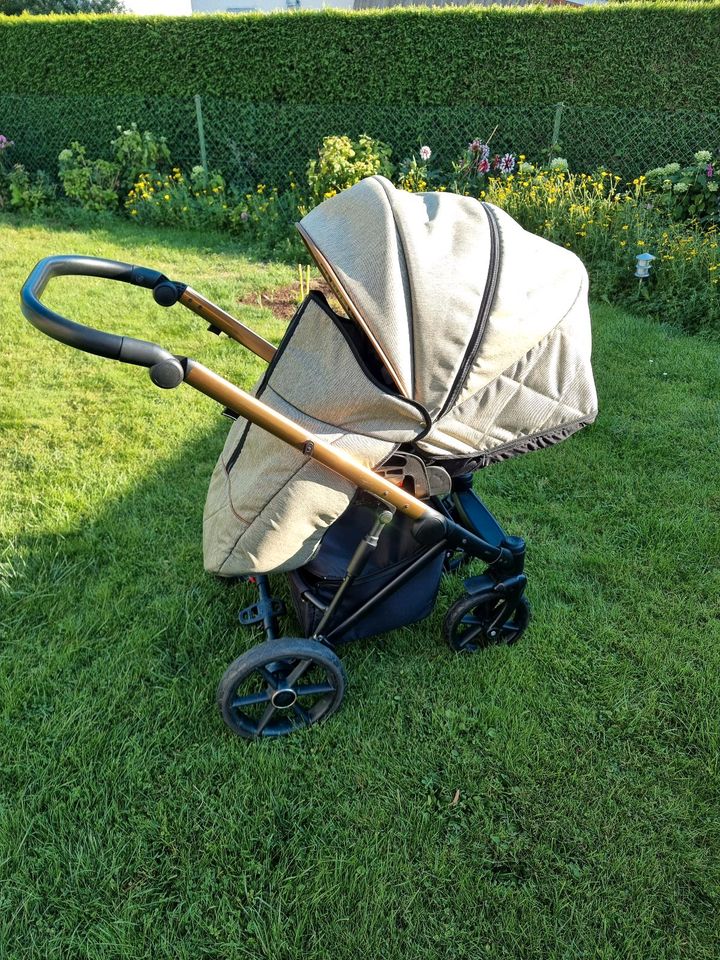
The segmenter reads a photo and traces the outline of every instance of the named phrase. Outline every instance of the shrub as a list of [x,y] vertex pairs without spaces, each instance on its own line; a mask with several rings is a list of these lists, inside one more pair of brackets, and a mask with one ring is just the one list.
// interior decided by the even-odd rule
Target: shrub
[[369,175],[380,174],[389,177],[393,174],[393,166],[390,161],[391,147],[364,134],[356,142],[345,136],[331,136],[324,139],[320,148],[318,159],[310,161],[307,168],[307,178],[311,197],[314,203],[318,203],[353,185]]
[[601,6],[582,10],[534,6],[529,8],[399,9],[352,12],[329,10],[284,17],[266,15],[166,17],[157,25],[143,17],[83,17],[6,19],[0,23],[0,90],[16,93],[46,93],[60,90],[67,95],[154,97],[161,91],[169,97],[191,97],[198,92],[253,103],[344,104],[427,104],[498,103],[500,84],[507,98],[520,105],[561,101],[602,107],[629,104],[646,110],[695,109],[717,102],[720,82],[716,70],[688,70],[689,55],[696,64],[716,63],[718,4],[659,2]]
[[414,154],[400,163],[398,171],[398,183],[401,188],[410,192],[424,192],[432,182],[438,179],[438,172],[428,168],[428,162],[432,156],[432,151],[429,146],[425,145],[419,149],[419,160]]
[[14,146],[14,142],[10,140],[4,135],[0,135],[0,210],[4,206],[9,199],[9,190],[8,175],[9,171],[6,158],[7,151]]
[[110,142],[114,156],[121,172],[121,185],[129,191],[142,175],[153,175],[169,172],[171,166],[170,153],[165,138],[157,136],[149,131],[140,131],[136,123],[132,123],[127,129],[117,126],[118,136]]
[[306,261],[307,254],[294,225],[307,211],[307,202],[302,199],[297,184],[292,180],[289,189],[281,194],[276,187],[268,189],[264,184],[259,184],[256,191],[246,193],[241,201],[231,211],[229,221],[231,231],[259,253],[289,260],[293,262]]
[[202,167],[196,166],[187,178],[177,166],[166,176],[149,173],[141,173],[129,192],[125,205],[128,214],[139,222],[160,225],[171,225],[197,229],[220,229],[228,224],[230,205],[224,178],[217,172],[207,175]]
[[120,184],[120,165],[100,158],[91,162],[87,159],[85,147],[74,140],[69,147],[61,152],[58,158],[59,178],[65,194],[68,198],[75,201],[85,209],[97,212],[116,209],[118,204],[118,192]]
[[7,177],[10,207],[19,211],[33,213],[38,212],[46,208],[55,200],[55,187],[50,178],[45,172],[41,170],[31,174],[23,166],[18,164],[13,167]]
[[673,163],[648,171],[645,177],[647,181],[647,191],[656,195],[655,202],[656,206],[666,211],[676,221],[692,219],[702,222],[720,222],[720,156],[713,157],[709,150],[700,150],[694,154],[694,163],[683,167],[678,163]]
[[[717,229],[703,230],[696,224],[673,224],[648,201],[642,179],[624,188],[619,178],[604,170],[592,175],[536,170],[489,181],[484,197],[504,209],[526,228],[576,252],[588,267],[592,296],[624,304],[633,310],[682,326],[690,332],[709,331],[720,333],[720,289],[717,282],[720,265]],[[634,276],[636,254],[649,251],[658,258],[649,279],[641,284]]]

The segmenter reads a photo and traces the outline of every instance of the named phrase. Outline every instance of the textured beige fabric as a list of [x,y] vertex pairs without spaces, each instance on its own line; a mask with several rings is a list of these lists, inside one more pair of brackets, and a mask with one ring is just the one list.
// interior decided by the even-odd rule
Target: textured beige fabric
[[300,224],[333,268],[348,297],[358,309],[371,332],[393,364],[405,395],[423,404],[433,415],[441,408],[460,365],[476,323],[487,277],[490,238],[486,212],[477,200],[448,193],[413,194],[395,189],[384,177],[370,177],[312,210]]
[[[591,336],[585,268],[573,254],[523,230],[505,212],[453,194],[408,194],[373,176],[315,208],[301,223],[304,231],[332,270],[379,350],[390,358],[404,396],[375,381],[343,326],[319,297],[309,297],[293,322],[258,394],[266,403],[354,456],[363,465],[375,467],[401,444],[411,444],[428,458],[470,458],[484,464],[559,441],[597,416],[597,401],[590,362]],[[235,422],[211,481],[203,522],[206,568],[224,575],[294,569],[308,561],[326,529],[346,508],[354,491],[353,485],[255,426]],[[487,296],[492,231],[489,217],[499,230],[500,271],[493,298]],[[468,350],[478,332],[483,333],[473,355]],[[484,299],[489,308],[477,322]]]
[[[445,193],[411,194],[395,189],[386,179],[374,176],[320,205],[303,220],[301,225],[330,264],[372,333],[385,351],[400,350],[404,379],[415,400],[425,405],[435,424],[418,446],[424,453],[451,458],[486,453],[505,445],[519,452],[531,448],[515,441],[532,440],[545,433],[558,440],[570,422],[590,423],[596,416],[597,404],[591,366],[590,320],[587,305],[587,274],[581,261],[571,252],[524,230],[500,208],[489,207],[499,231],[500,270],[478,348],[461,380],[458,376],[475,329],[488,278],[490,235],[487,210],[477,200]],[[450,393],[456,394],[451,410],[442,412]]]
[[419,449],[432,456],[452,457],[499,452],[504,449],[515,453],[537,448],[527,442],[539,438],[562,439],[572,430],[593,421],[597,412],[597,399],[593,380],[589,370],[591,344],[589,315],[586,296],[586,287],[584,283],[581,294],[563,319],[538,343],[489,383],[480,381],[479,389],[437,422],[425,438],[418,442]]
[[[239,419],[233,424],[211,480],[204,513],[203,536],[205,567],[210,571],[225,576],[295,569],[310,559],[325,529],[346,509],[355,490],[354,485],[256,426]],[[413,440],[426,426],[422,413],[406,401],[388,394],[365,375],[348,343],[318,299],[308,299],[271,369],[267,384],[260,384],[255,392],[268,405],[344,451],[351,453],[359,463],[372,468],[388,456],[400,442]],[[231,467],[232,458],[244,434],[242,449]]]

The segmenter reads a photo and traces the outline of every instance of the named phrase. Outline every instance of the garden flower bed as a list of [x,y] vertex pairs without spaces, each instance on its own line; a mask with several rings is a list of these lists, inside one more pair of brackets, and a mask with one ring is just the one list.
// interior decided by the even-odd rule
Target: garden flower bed
[[[395,166],[390,146],[365,135],[355,142],[344,136],[328,137],[303,174],[291,174],[286,189],[262,183],[245,191],[227,182],[221,173],[197,166],[186,172],[173,164],[165,140],[135,126],[119,131],[111,146],[112,159],[89,159],[85,148],[76,141],[60,153],[57,183],[43,172],[32,174],[9,163],[13,143],[0,135],[0,206],[31,214],[120,214],[147,225],[213,229],[237,236],[256,254],[302,263],[307,257],[293,225],[315,205],[373,173],[391,177],[397,185],[409,191],[446,190],[485,199],[505,209],[526,228],[576,252],[589,268],[593,295],[696,332],[720,335],[720,258],[717,245],[720,226],[720,158],[700,149],[686,166],[675,163],[649,171],[626,183],[611,171],[571,172],[562,157],[535,164],[521,154],[492,152],[490,140],[473,139],[448,170],[434,169],[432,148],[427,144]],[[635,257],[648,252],[654,259],[649,279],[640,282],[635,275]]]

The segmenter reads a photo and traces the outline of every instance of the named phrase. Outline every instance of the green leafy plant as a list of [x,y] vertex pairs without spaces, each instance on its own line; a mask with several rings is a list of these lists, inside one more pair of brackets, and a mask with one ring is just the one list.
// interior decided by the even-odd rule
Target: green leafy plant
[[69,147],[61,152],[58,158],[59,177],[65,196],[79,204],[85,209],[98,212],[117,209],[119,198],[118,193],[120,182],[120,164],[101,159],[88,160],[85,147],[74,140]]
[[229,223],[231,204],[224,178],[217,172],[207,174],[201,166],[195,166],[187,178],[177,166],[167,175],[141,173],[129,192],[125,204],[128,214],[139,222],[160,225],[174,225],[188,228],[221,229]]
[[324,138],[316,160],[310,160],[307,169],[307,178],[312,202],[318,203],[335,195],[366,177],[378,174],[388,177],[393,175],[393,166],[390,160],[391,149],[387,144],[363,134],[355,142],[347,136],[332,136]]
[[14,146],[14,142],[4,135],[0,135],[0,209],[6,204],[9,199],[9,187],[8,178],[9,170],[8,163],[6,159],[7,151]]
[[230,212],[229,223],[231,231],[259,253],[296,261],[307,261],[307,254],[294,225],[308,211],[307,203],[301,196],[296,184],[291,182],[290,188],[281,194],[276,187],[269,189],[263,184],[259,184],[255,191],[247,192],[242,199]]
[[[719,228],[716,224],[703,228],[697,223],[673,223],[666,212],[647,202],[645,178],[639,177],[627,184],[607,169],[590,174],[533,168],[508,177],[490,179],[482,196],[504,209],[527,229],[577,253],[588,269],[594,297],[626,305],[635,312],[672,322],[692,332],[720,330],[720,267]],[[656,258],[650,278],[640,285],[634,275],[636,255],[650,251]]]
[[170,152],[165,138],[146,130],[141,132],[135,122],[128,127],[117,126],[118,136],[110,142],[114,157],[121,170],[121,185],[129,191],[142,175],[155,175],[169,172],[171,165]]
[[55,200],[55,187],[50,178],[44,171],[40,170],[31,174],[20,164],[14,166],[7,176],[10,206],[15,210],[32,213],[38,212],[48,207]]
[[694,153],[694,163],[682,166],[678,163],[673,163],[648,171],[645,176],[647,181],[646,192],[654,194],[654,201],[657,207],[666,211],[676,222],[690,219],[702,222],[720,222],[720,155],[713,156],[709,150],[701,150]]
[[504,177],[510,175],[517,169],[518,159],[515,154],[509,152],[492,154],[490,143],[497,129],[496,127],[486,141],[476,137],[469,143],[459,159],[452,164],[452,173],[446,184],[448,190],[465,195],[475,195],[486,187],[491,177]]
[[409,158],[404,159],[399,165],[398,172],[398,184],[405,190],[412,192],[421,192],[427,190],[430,183],[438,178],[438,171],[431,171],[428,167],[428,162],[432,156],[432,151],[429,146],[425,145],[419,148],[419,158],[414,154]]

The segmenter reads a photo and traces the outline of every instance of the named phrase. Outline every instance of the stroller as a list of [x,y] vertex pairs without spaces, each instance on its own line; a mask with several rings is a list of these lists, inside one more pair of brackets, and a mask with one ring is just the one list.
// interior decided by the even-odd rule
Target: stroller
[[[496,206],[448,193],[409,194],[375,175],[317,206],[297,225],[300,235],[344,312],[336,312],[321,293],[312,291],[299,307],[277,348],[188,286],[149,268],[78,256],[49,257],[37,264],[23,287],[20,304],[27,319],[47,335],[89,353],[149,368],[152,383],[167,390],[186,383],[221,404],[234,422],[211,479],[203,520],[205,568],[221,577],[249,579],[258,586],[257,602],[239,613],[241,624],[262,624],[268,639],[233,661],[218,685],[218,706],[233,733],[251,739],[284,735],[330,717],[343,700],[347,676],[335,649],[346,642],[412,624],[432,612],[443,573],[455,573],[467,560],[482,559],[485,571],[464,580],[465,593],[445,614],[443,632],[451,649],[469,654],[493,644],[515,644],[529,624],[523,538],[507,535],[472,489],[473,472],[499,461],[557,443],[596,418],[597,403],[590,362],[591,342],[586,270],[574,254],[529,233]],[[49,279],[62,275],[98,276],[147,288],[161,307],[179,303],[268,362],[265,375],[248,393],[189,358],[173,355],[156,344],[87,328],[56,314],[40,302]],[[271,594],[268,573],[285,572],[303,637],[281,636],[282,602]]]

